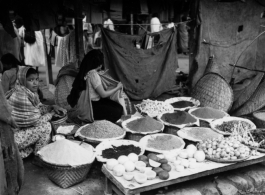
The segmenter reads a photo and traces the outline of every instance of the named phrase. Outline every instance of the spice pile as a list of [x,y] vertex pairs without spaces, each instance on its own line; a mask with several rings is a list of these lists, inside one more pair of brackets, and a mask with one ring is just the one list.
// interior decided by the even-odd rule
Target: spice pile
[[226,115],[225,113],[215,109],[207,107],[203,107],[192,111],[191,114],[199,118],[206,119],[217,119],[222,118]]
[[159,150],[171,150],[179,148],[182,146],[182,142],[180,141],[178,137],[169,135],[165,135],[161,136],[157,136],[153,139],[149,139],[147,143],[147,147]]
[[189,101],[178,101],[171,104],[174,108],[180,108],[193,107],[194,105],[194,103]]
[[252,126],[248,123],[244,121],[239,121],[236,120],[232,121],[228,121],[224,122],[220,125],[216,126],[215,128],[221,131],[231,133],[236,130],[240,128],[241,130],[245,131],[249,129],[251,129]]
[[209,128],[199,127],[193,127],[189,128],[185,128],[178,131],[178,135],[181,137],[186,139],[197,140],[203,141],[209,139],[217,138],[221,138],[224,137],[220,134],[216,132]]
[[144,101],[140,104],[135,105],[135,107],[139,109],[141,113],[142,112],[143,112],[152,117],[158,116],[160,114],[171,112],[175,111],[174,110],[173,106],[172,106],[169,104],[162,101],[142,100]]
[[113,138],[121,136],[124,134],[124,130],[120,127],[117,125],[106,120],[102,120],[100,121],[96,121],[92,124],[88,125],[81,129],[80,134],[84,137],[91,138],[102,139]]
[[127,145],[113,146],[113,144],[111,148],[104,149],[102,152],[102,157],[108,159],[115,158],[113,159],[118,159],[121,155],[125,155],[126,156],[130,154],[130,153],[134,153],[138,155],[141,153],[141,148],[137,146],[130,144],[131,145]]
[[131,130],[137,132],[151,132],[159,130],[161,130],[163,126],[160,122],[148,116],[145,117],[136,119],[137,120],[130,121],[130,122],[126,124],[126,127]]
[[176,111],[173,113],[167,113],[163,114],[161,118],[162,120],[171,124],[179,125],[186,124],[195,123],[197,120],[192,116],[188,113],[184,111]]

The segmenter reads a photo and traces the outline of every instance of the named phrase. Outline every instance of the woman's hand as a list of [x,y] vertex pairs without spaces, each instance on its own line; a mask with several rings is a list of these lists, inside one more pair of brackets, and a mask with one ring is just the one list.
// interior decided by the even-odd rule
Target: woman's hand
[[117,86],[119,90],[120,89],[123,87],[123,86],[121,82],[119,82]]
[[56,105],[51,106],[53,107],[53,111],[57,114],[62,114],[60,113],[66,114],[67,113],[66,109],[60,107]]

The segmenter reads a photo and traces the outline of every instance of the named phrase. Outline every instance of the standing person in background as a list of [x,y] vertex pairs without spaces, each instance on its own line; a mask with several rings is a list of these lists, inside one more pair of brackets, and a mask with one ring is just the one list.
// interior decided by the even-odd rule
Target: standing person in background
[[10,90],[14,87],[16,82],[18,69],[18,65],[22,64],[15,58],[15,56],[10,53],[7,53],[1,57],[1,61],[3,65],[3,73],[2,77],[1,82],[3,89],[4,93],[5,93]]
[[86,54],[93,49],[93,32],[92,27],[90,23],[83,23],[83,36],[84,50],[85,54]]
[[0,111],[1,109],[0,116],[0,194],[7,195],[17,195],[19,192],[23,183],[24,175],[24,169],[23,162],[19,154],[18,148],[14,140],[14,133],[16,130],[17,125],[16,124],[11,116],[11,111],[5,98],[5,95],[0,84]]

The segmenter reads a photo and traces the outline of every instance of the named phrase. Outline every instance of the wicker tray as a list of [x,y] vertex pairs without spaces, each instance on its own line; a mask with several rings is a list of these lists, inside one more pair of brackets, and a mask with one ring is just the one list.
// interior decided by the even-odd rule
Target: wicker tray
[[244,161],[248,159],[249,158],[251,157],[249,155],[248,157],[241,159],[233,160],[229,160],[215,159],[208,156],[206,156],[206,159],[214,162],[221,163],[236,163]]
[[[168,153],[168,152],[177,154],[178,152],[184,148],[185,144],[185,143],[182,138],[178,137],[179,136],[169,134],[159,133],[160,134],[156,134],[148,135],[142,138],[139,142],[144,146],[146,151],[148,151],[158,153]],[[160,150],[153,148],[148,147],[148,141],[149,139],[153,139],[159,136],[166,136],[164,135],[169,136],[171,136],[176,138],[181,142],[181,146],[178,148],[170,150]]]
[[174,106],[174,110],[180,110],[182,111],[190,109],[196,107],[200,106],[200,104],[199,100],[193,99],[195,98],[187,97],[176,97],[172,98],[165,100],[165,103],[173,104],[173,103],[181,101],[188,101],[193,103],[194,105],[195,106],[190,106],[182,108],[175,108]]
[[87,126],[91,125],[90,124],[86,124],[88,125],[85,125],[81,127],[76,131],[75,136],[75,137],[79,137],[78,138],[87,142],[92,143],[98,144],[104,141],[109,141],[123,139],[125,137],[126,133],[126,131],[123,132],[123,134],[117,137],[113,138],[107,138],[103,139],[95,138],[91,138],[83,136],[80,132],[81,132],[81,130]]
[[[219,138],[223,138],[223,135],[220,134],[216,132],[209,128],[199,127],[185,127],[187,128],[180,129],[177,133],[178,136],[185,139],[195,142],[201,142],[207,139]],[[189,135],[189,132],[191,132],[194,131],[204,132],[200,134],[204,135],[205,132],[202,131],[208,131],[206,132],[210,133],[211,137],[205,136],[205,139],[201,139],[197,137],[195,136],[197,135]]]
[[[185,127],[194,125],[199,126],[200,124],[200,122],[198,118],[193,116],[189,113],[186,114],[190,114],[196,121],[192,123],[180,124],[176,125],[178,124],[174,124],[164,121],[162,118],[162,117],[164,114],[159,115],[157,118],[157,119],[167,126],[170,126],[180,128],[180,129]],[[180,111],[183,112],[185,111]]]
[[96,157],[99,162],[106,162],[108,159],[102,157],[102,151],[113,146],[130,145],[134,145],[141,148],[141,151],[139,155],[138,153],[138,156],[144,154],[145,150],[145,147],[140,143],[135,141],[129,140],[125,140],[121,139],[123,140],[115,140],[100,142],[102,143],[98,144],[96,148],[95,147]]
[[202,107],[211,107],[217,109],[222,110],[226,112],[229,111],[232,106],[233,102],[233,91],[229,84],[227,82],[223,77],[216,73],[207,73],[201,78],[199,80],[195,85],[195,86],[192,90],[191,96],[195,99],[199,100]]
[[[169,104],[162,101],[159,101],[155,100],[155,101],[147,99],[148,100],[142,100],[144,101],[140,104],[135,105],[135,110],[144,115],[147,115],[151,117],[155,117],[159,115],[160,114],[166,113],[170,113],[174,112],[174,107]],[[147,107],[151,108],[148,112],[146,108]]]
[[142,117],[133,117],[129,119],[122,122],[122,126],[125,130],[125,131],[129,132],[133,134],[140,134],[144,135],[158,133],[158,132],[162,132],[164,128],[164,124],[161,122],[160,122],[162,126],[162,127],[163,128],[152,131],[148,132],[140,132],[134,131],[128,128],[127,125],[129,122],[136,120]]
[[247,119],[236,117],[226,117],[224,118],[215,120],[210,123],[211,128],[215,131],[219,133],[224,135],[228,135],[228,136],[232,134],[228,132],[224,132],[216,128],[216,126],[220,125],[225,122],[232,121],[243,121],[249,123],[251,126],[250,130],[251,129],[256,129],[256,127],[254,123]]
[[[218,120],[215,118],[203,118],[196,116],[193,114],[191,113],[194,111],[198,109],[202,109],[200,108],[194,108],[192,109],[191,109],[187,112],[190,114],[194,117],[202,121],[205,121],[209,123],[214,120]],[[219,110],[218,111],[223,113],[224,116],[222,118],[230,116],[229,115],[229,114],[223,111]]]

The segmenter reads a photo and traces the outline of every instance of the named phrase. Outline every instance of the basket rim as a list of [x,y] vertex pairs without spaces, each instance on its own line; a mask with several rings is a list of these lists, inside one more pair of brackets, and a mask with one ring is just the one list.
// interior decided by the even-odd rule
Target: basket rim
[[[194,99],[199,99],[195,97],[193,97],[194,91],[194,90],[200,81],[205,77],[210,75],[214,75],[221,78],[227,85],[231,93],[230,105],[229,106],[225,111],[228,112],[232,107],[234,99],[234,95],[233,90],[230,85],[223,76],[217,73],[213,72],[209,72],[204,75],[197,81],[192,90],[191,95]],[[200,99],[199,101],[201,102]]]

